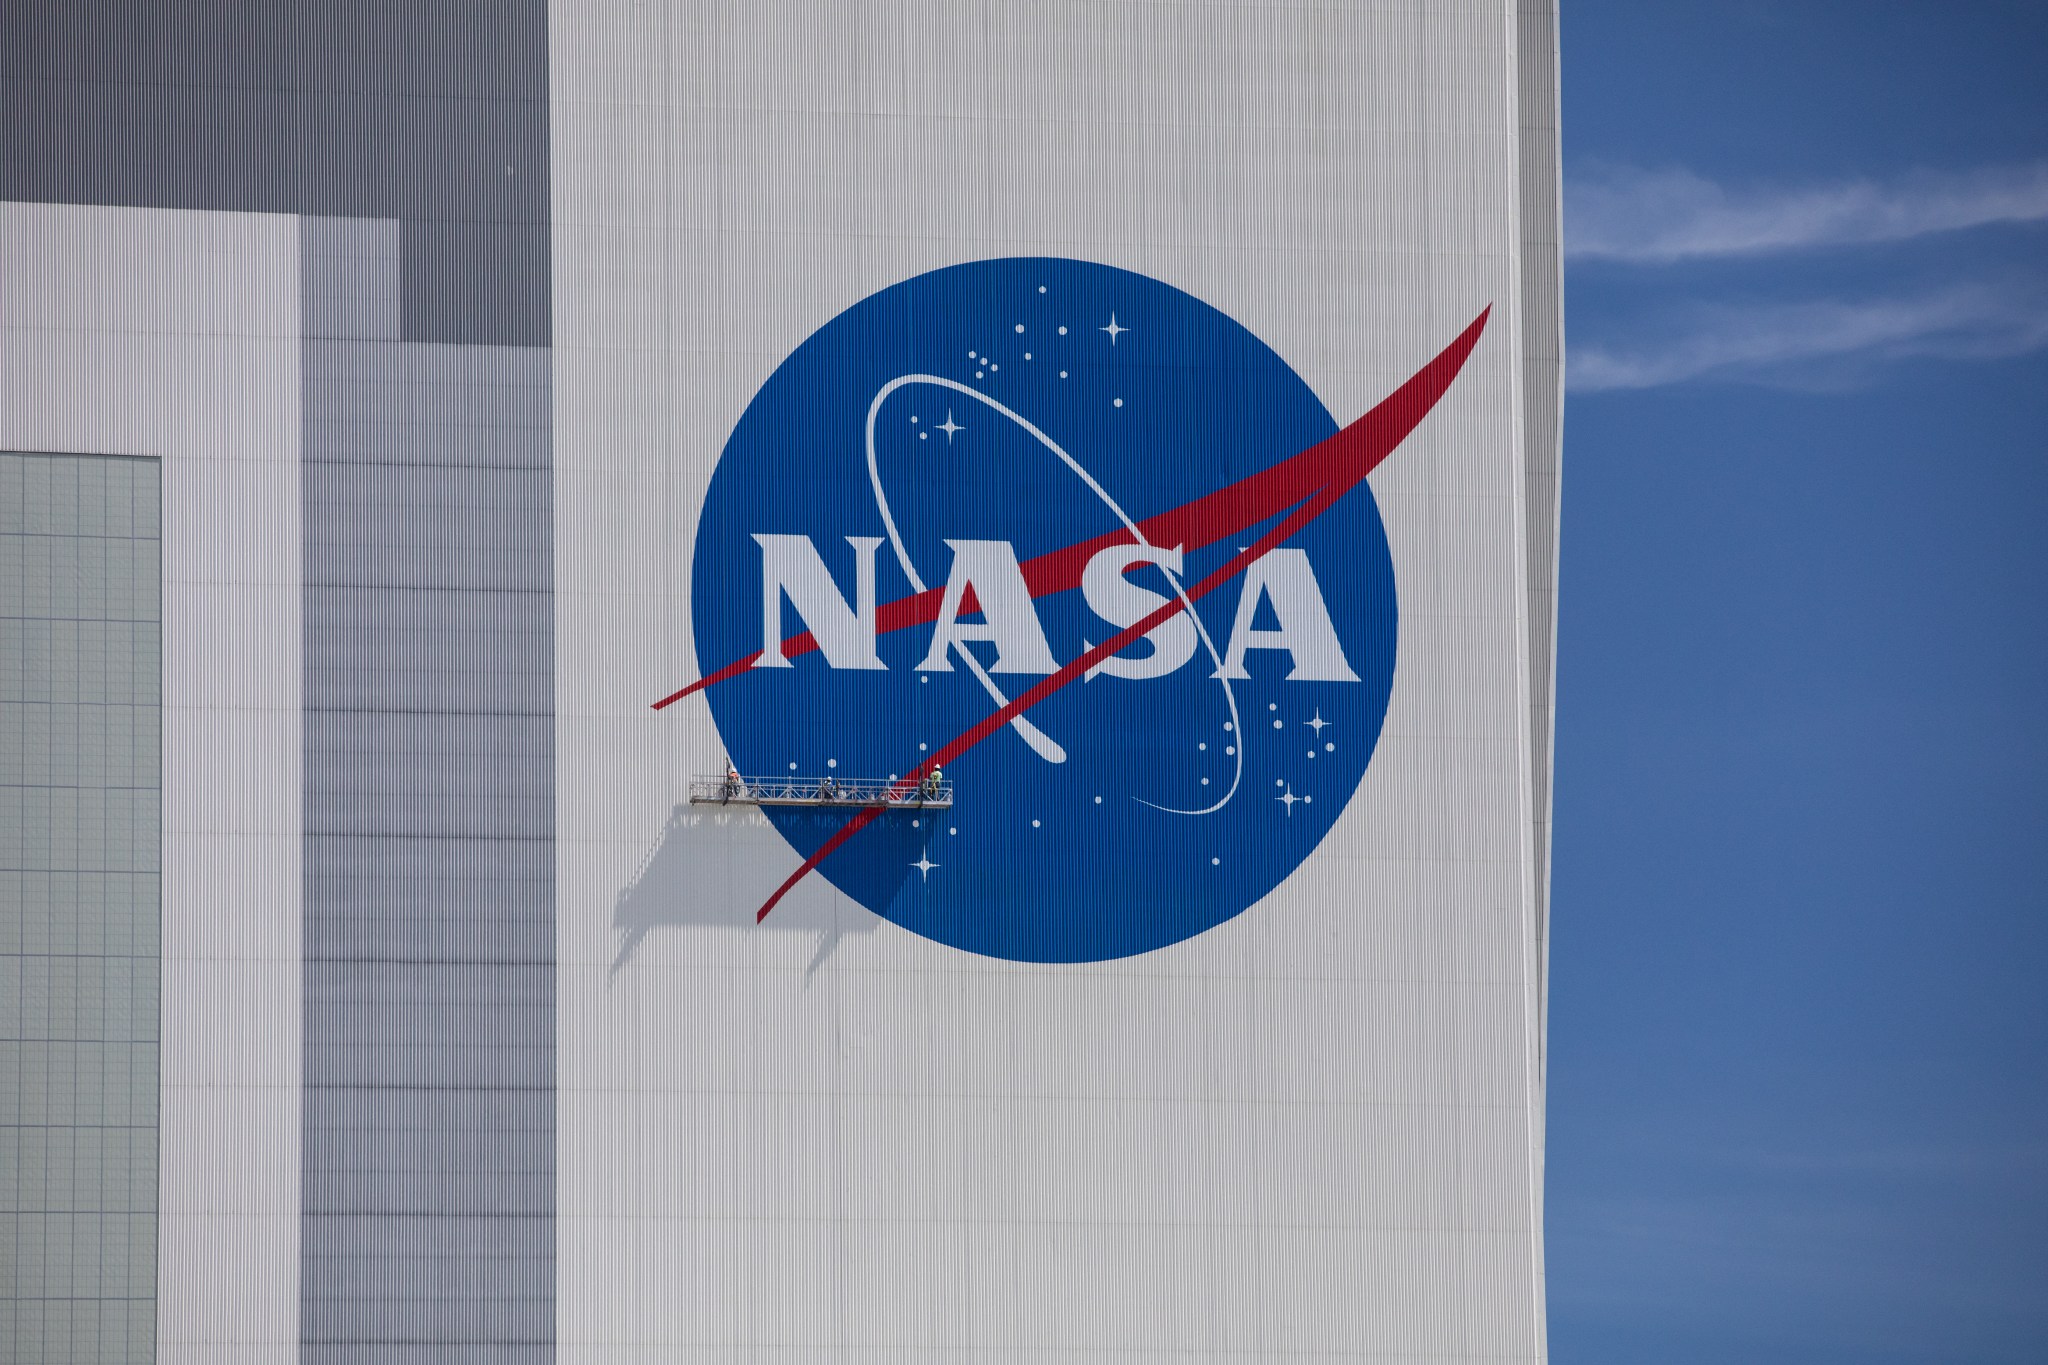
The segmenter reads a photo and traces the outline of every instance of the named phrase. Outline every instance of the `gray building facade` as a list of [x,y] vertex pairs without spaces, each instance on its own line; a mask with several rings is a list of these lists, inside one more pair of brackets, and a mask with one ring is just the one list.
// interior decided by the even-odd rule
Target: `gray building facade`
[[[0,363],[0,842],[0,1050],[0,1353],[19,1360],[515,1361],[665,1359],[1542,1358],[1542,1064],[1561,362],[1555,6],[1529,0],[1341,5],[470,4],[18,5],[0,16]],[[873,894],[848,870],[895,818],[825,854],[774,811],[693,807],[688,783],[745,750],[703,652],[711,611],[692,562],[750,402],[836,315],[927,273],[1013,259],[1071,262],[1161,284],[1255,336],[1346,431],[1388,412],[1408,423],[1366,482],[1400,590],[1399,653],[1370,765],[1287,875],[1203,932],[1123,956],[965,952],[916,915],[954,853],[933,845]],[[945,418],[1015,414],[1077,467],[1110,457],[1078,411],[1007,388],[985,343]],[[1057,330],[1108,348],[1085,363],[1193,367],[1192,392],[1238,382],[1168,347],[1158,321],[1072,315]],[[1167,910],[1078,851],[1063,859],[1075,888],[1143,921]],[[792,638],[840,608],[858,627],[853,577],[833,569],[789,603]],[[821,481],[775,485],[748,535],[783,534],[830,500]],[[1291,599],[1272,588],[1281,619],[1186,603],[1203,631],[1282,641]],[[965,785],[1029,733],[1037,702],[949,765]],[[1103,476],[1139,544],[1171,499]],[[788,731],[807,764],[875,736],[820,733],[807,703]],[[993,698],[1025,695],[985,647],[958,646]],[[766,567],[734,560],[715,593],[757,603]],[[791,657],[805,697],[839,696],[827,660]],[[864,509],[815,544],[885,543]],[[1403,418],[1411,383],[1456,350],[1428,404]],[[860,419],[820,400],[821,450]],[[1093,646],[1052,626],[1058,667]]]

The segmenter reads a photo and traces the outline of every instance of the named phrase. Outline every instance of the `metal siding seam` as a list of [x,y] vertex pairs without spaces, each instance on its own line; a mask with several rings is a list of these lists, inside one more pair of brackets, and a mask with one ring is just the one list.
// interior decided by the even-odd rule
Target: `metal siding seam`
[[1533,797],[1536,817],[1535,833],[1539,1011],[1539,1089],[1545,1073],[1554,753],[1558,571],[1560,547],[1563,392],[1563,323],[1558,11],[1556,0],[1519,0],[1520,45],[1519,103],[1525,449],[1529,452],[1527,501]]

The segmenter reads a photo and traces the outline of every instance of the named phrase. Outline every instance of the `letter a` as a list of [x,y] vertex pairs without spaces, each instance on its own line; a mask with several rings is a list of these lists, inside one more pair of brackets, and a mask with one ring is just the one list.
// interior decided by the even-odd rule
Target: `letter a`
[[857,605],[849,607],[808,535],[753,535],[762,552],[762,649],[753,667],[792,667],[783,653],[782,604],[785,594],[831,668],[881,670],[887,666],[877,656],[876,554],[881,538],[845,537],[855,551]]
[[[991,672],[1050,674],[1058,669],[1032,603],[1014,548],[1006,541],[947,540],[954,555],[929,651],[917,669],[922,672],[951,671],[950,648],[968,641],[989,640],[997,647]],[[984,623],[962,623],[957,620],[966,591],[971,588],[984,618]]]
[[[1227,679],[1247,679],[1243,656],[1251,649],[1279,649],[1288,651],[1293,665],[1287,681],[1360,681],[1346,659],[1306,552],[1298,548],[1278,548],[1269,552],[1248,566],[1223,667],[1214,676]],[[1261,597],[1269,600],[1280,627],[1274,631],[1252,628]]]

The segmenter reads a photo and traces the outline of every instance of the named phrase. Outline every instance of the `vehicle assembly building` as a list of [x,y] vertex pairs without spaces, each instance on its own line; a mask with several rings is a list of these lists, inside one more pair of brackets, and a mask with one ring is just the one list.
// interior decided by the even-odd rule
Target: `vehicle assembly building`
[[1561,364],[1556,15],[1550,0],[535,3],[24,4],[0,17],[0,850],[0,1358],[52,1362],[1543,1360],[1544,1023]]

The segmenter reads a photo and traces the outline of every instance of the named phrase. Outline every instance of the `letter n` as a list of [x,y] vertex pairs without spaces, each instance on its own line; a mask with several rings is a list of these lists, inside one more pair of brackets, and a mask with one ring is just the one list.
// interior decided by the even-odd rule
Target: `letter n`
[[783,652],[782,605],[785,597],[809,631],[830,668],[880,670],[886,667],[876,653],[876,554],[881,538],[845,537],[855,552],[856,604],[849,607],[808,536],[754,534],[762,553],[762,649],[753,667],[792,667]]

